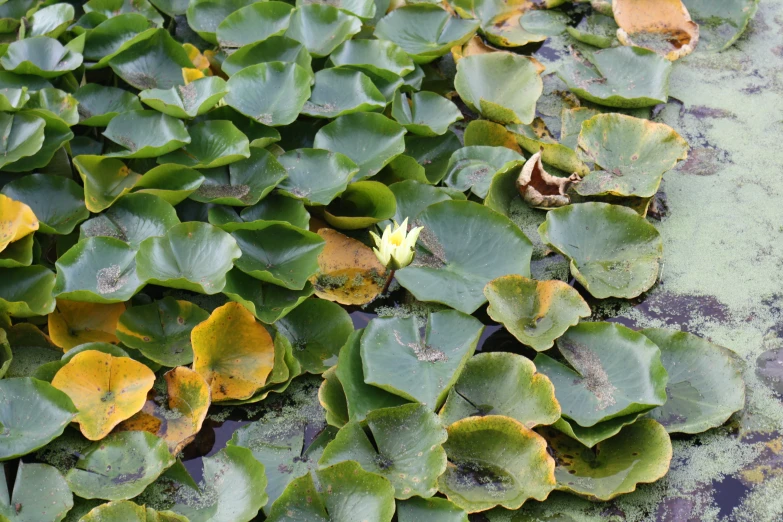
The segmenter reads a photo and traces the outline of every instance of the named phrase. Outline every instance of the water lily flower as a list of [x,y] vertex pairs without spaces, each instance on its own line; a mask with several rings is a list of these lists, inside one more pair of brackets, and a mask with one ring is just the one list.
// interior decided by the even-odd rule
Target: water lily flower
[[423,227],[416,227],[407,232],[408,220],[407,217],[400,226],[395,221],[393,231],[391,225],[388,224],[380,238],[376,233],[370,232],[375,242],[376,246],[373,250],[381,264],[392,270],[397,270],[408,266],[413,260],[415,253],[415,245],[419,235]]

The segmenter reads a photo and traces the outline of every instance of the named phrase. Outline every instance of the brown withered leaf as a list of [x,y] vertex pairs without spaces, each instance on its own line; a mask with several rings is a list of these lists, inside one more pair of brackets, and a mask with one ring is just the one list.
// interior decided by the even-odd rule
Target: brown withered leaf
[[689,54],[694,50],[699,39],[699,26],[691,20],[690,14],[681,0],[613,0],[612,7],[615,20],[618,25],[617,38],[623,45],[643,47],[654,51],[673,61]]
[[581,179],[576,173],[567,178],[554,176],[545,171],[541,158],[541,151],[531,157],[524,165],[517,180],[517,187],[523,199],[531,206],[537,208],[552,208],[564,206],[570,204],[571,200],[567,193],[569,187]]

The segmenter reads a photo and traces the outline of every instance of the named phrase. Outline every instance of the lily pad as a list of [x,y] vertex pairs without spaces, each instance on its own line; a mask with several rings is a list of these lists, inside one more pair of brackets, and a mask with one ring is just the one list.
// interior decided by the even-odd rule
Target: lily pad
[[23,158],[32,156],[40,150],[44,142],[46,121],[40,116],[30,113],[20,113],[16,114],[3,112],[0,116],[0,126],[3,130],[3,135],[7,136],[0,146],[0,169]]
[[326,205],[345,190],[351,180],[359,171],[357,164],[346,155],[341,153],[318,149],[297,149],[285,153],[277,158],[289,175],[278,186],[282,192],[295,198],[302,199],[307,204],[315,204]]
[[274,367],[274,344],[271,336],[246,308],[238,303],[230,302],[214,310],[209,318],[192,329],[191,338],[194,357],[193,367],[206,381],[210,387],[213,401],[247,399],[266,384],[267,378]]
[[35,76],[27,76],[17,75],[3,70],[0,74],[0,110],[7,112],[13,112],[22,108],[30,98],[29,91],[33,90],[36,86],[27,82],[40,82],[41,87],[48,87],[47,81]]
[[180,223],[175,210],[172,206],[157,196],[150,194],[127,194],[122,197],[111,207],[104,212],[92,218],[81,225],[80,239],[95,237],[104,237],[116,239],[127,244],[133,251],[137,251],[142,241],[150,237],[162,236],[172,227]]
[[689,54],[694,50],[699,39],[699,26],[691,20],[689,12],[681,0],[661,0],[654,5],[634,0],[612,0],[611,6],[615,21],[618,25],[617,38],[624,45],[629,46],[636,45],[650,49],[673,61]]
[[153,397],[149,397],[141,411],[118,426],[119,431],[145,431],[151,433],[165,441],[171,454],[175,456],[197,436],[206,417],[210,403],[210,389],[205,380],[196,372],[182,365],[167,372],[163,375],[166,385],[165,392],[156,389]]
[[[549,212],[544,223],[539,228],[539,234],[544,242],[570,260],[569,266],[572,275],[596,298],[616,297],[633,298],[651,288],[657,280],[663,252],[662,238],[654,226],[630,208],[602,203],[583,203],[559,208]],[[595,233],[600,233],[601,241],[595,241]]]
[[733,45],[744,32],[756,13],[759,5],[759,0],[684,0],[683,2],[694,21],[698,24],[699,32],[699,51],[722,51]]
[[435,184],[441,181],[446,174],[449,159],[454,152],[462,147],[460,140],[453,132],[449,131],[443,135],[431,137],[411,135],[407,135],[405,139],[405,154],[415,159],[424,169],[428,183]]
[[95,498],[110,500],[127,500],[138,495],[170,466],[174,464],[175,460],[168,450],[165,441],[149,433],[141,431],[116,432],[91,446],[85,454],[81,455],[74,468],[66,474],[66,481],[73,492],[80,497],[88,499]]
[[511,161],[521,160],[522,156],[518,153],[505,147],[491,146],[467,146],[455,152],[449,160],[448,169],[444,182],[447,186],[464,192],[470,189],[477,197],[486,198],[493,176],[502,166]]
[[214,44],[218,44],[216,33],[220,23],[229,15],[242,8],[253,3],[253,0],[194,0],[190,2],[186,12],[188,25],[194,31],[202,38],[208,42]]
[[560,406],[555,398],[555,389],[550,380],[545,376],[536,372],[536,367],[529,359],[515,354],[504,352],[479,353],[469,359],[448,397],[439,414],[443,424],[447,426],[467,417],[491,415],[502,415],[516,420],[527,428],[552,424],[560,418],[561,412]]
[[75,226],[89,217],[89,212],[85,206],[83,189],[72,180],[59,176],[39,174],[32,174],[13,181],[5,185],[2,189],[2,194],[12,199],[26,204],[32,211],[39,221],[39,231],[48,234],[70,234]]
[[107,304],[127,301],[145,285],[137,276],[135,256],[136,251],[126,243],[111,237],[92,237],[80,241],[59,258],[56,263],[57,277],[53,292],[56,297],[69,300]]
[[589,448],[593,448],[597,444],[618,434],[624,427],[634,423],[642,416],[647,414],[643,412],[625,415],[605,421],[600,422],[590,427],[583,427],[571,420],[562,416],[552,427]]
[[141,363],[125,357],[117,357],[94,350],[88,350],[77,354],[58,371],[52,382],[52,386],[66,393],[71,399],[79,411],[74,421],[79,424],[82,434],[90,440],[99,440],[105,437],[117,424],[130,417],[141,409],[146,399],[146,394],[153,387],[154,375],[151,370]]
[[28,109],[24,112],[40,117],[45,121],[44,134],[44,140],[39,150],[34,154],[28,157],[23,157],[10,164],[4,166],[3,169],[8,172],[25,172],[43,168],[50,164],[56,152],[66,143],[74,137],[74,135],[70,128],[69,124],[48,110],[42,109]]
[[[438,480],[439,490],[447,496],[449,500],[469,513],[484,511],[499,505],[509,509],[517,509],[528,499],[544,500],[555,487],[555,462],[547,452],[547,442],[540,436],[512,418],[496,415],[480,417],[470,417],[456,422],[448,427],[448,439],[444,445],[448,459],[448,467]],[[516,448],[510,453],[507,448]]]
[[338,9],[332,5],[312,4],[298,5],[291,17],[285,36],[303,43],[312,56],[317,58],[327,56],[342,43],[350,38],[361,30],[361,20],[357,17]]
[[468,514],[453,503],[445,499],[436,497],[426,499],[418,497],[413,497],[407,500],[397,502],[397,515],[399,522],[417,522],[421,520],[427,520],[430,522],[468,522]]
[[412,133],[424,136],[434,136],[446,133],[450,125],[463,118],[462,114],[454,103],[434,93],[425,91],[414,93],[410,96],[398,90],[393,101],[391,114],[394,119]]
[[582,18],[578,24],[574,27],[567,27],[566,30],[573,38],[581,42],[603,49],[611,47],[616,41],[616,32],[618,27],[612,16],[607,16],[598,12],[594,12]]
[[733,352],[689,333],[663,329],[649,328],[640,331],[661,349],[661,361],[669,375],[666,391],[667,403],[651,411],[648,416],[662,424],[668,433],[698,433],[721,425],[735,412],[743,408],[745,403],[745,387],[738,358]]
[[84,5],[84,10],[86,13],[95,12],[100,13],[110,18],[115,17],[121,14],[134,13],[139,13],[146,17],[154,24],[158,26],[162,26],[164,21],[163,18],[151,4],[148,0],[88,0]]
[[189,301],[176,300],[170,296],[150,304],[132,307],[125,311],[119,318],[116,335],[124,345],[138,350],[147,358],[159,364],[171,367],[193,363],[193,353],[191,343],[191,332],[194,327],[208,318],[208,313]]
[[544,41],[547,35],[533,30],[523,23],[528,14],[537,13],[549,14],[549,11],[533,11],[535,4],[522,0],[505,1],[495,0],[455,0],[451,3],[459,15],[464,18],[474,18],[481,21],[481,32],[490,43],[503,47],[518,47],[531,43]]
[[369,434],[356,422],[350,422],[340,429],[334,440],[327,445],[319,462],[321,468],[346,461],[356,461],[366,470],[387,478],[395,488],[395,498],[405,499],[415,495],[429,497],[437,493],[437,477],[446,470],[446,455],[441,445],[446,441],[446,431],[435,414],[422,404],[407,404],[400,406],[372,411],[365,418]]
[[32,37],[39,36],[48,36],[52,38],[57,38],[66,30],[68,26],[73,20],[75,15],[75,11],[72,5],[65,3],[56,3],[36,11],[30,18],[30,31],[28,36]]
[[298,306],[314,292],[312,284],[306,284],[302,290],[292,290],[271,283],[263,282],[246,274],[236,267],[227,274],[225,286],[223,292],[228,298],[243,305],[260,321],[267,324],[273,324]]
[[49,314],[48,319],[49,335],[54,343],[66,351],[85,343],[94,342],[115,343],[119,342],[114,333],[120,316],[125,310],[124,303],[108,304],[87,303],[70,301],[62,299],[56,303],[56,310]]
[[247,67],[232,75],[227,84],[229,92],[225,99],[225,103],[248,117],[265,125],[274,126],[288,125],[294,121],[310,96],[310,73],[295,63],[269,62]]
[[666,370],[661,363],[661,353],[657,346],[641,334],[615,323],[583,323],[568,330],[557,342],[558,349],[570,367],[542,353],[538,354],[534,361],[539,371],[547,376],[554,384],[558,401],[561,405],[563,415],[583,427],[591,427],[600,422],[630,414],[648,411],[666,402],[666,385],[668,378]]
[[397,223],[402,223],[407,217],[412,224],[424,210],[431,205],[443,201],[451,201],[452,197],[447,191],[440,187],[436,187],[411,180],[407,180],[390,185],[390,189],[395,195],[397,202],[397,209],[393,218]]
[[73,158],[73,164],[79,173],[84,185],[85,203],[88,210],[97,213],[109,208],[114,202],[131,189],[141,176],[133,172],[119,159],[88,155],[80,155]]
[[0,462],[28,454],[44,446],[61,435],[66,427],[75,417],[77,410],[70,398],[64,393],[48,383],[32,378],[7,378],[0,381],[0,423],[3,427],[3,443],[0,449]]
[[221,77],[210,76],[198,79],[185,85],[175,85],[168,89],[148,89],[139,93],[139,99],[153,109],[176,118],[189,119],[205,113],[215,106],[228,92],[227,84]]
[[575,289],[561,281],[537,281],[516,275],[509,275],[492,280],[483,290],[489,302],[488,313],[492,319],[501,323],[522,343],[539,351],[547,350],[553,346],[554,340],[564,334],[568,328],[577,324],[580,318],[591,316],[591,309]]
[[571,60],[558,70],[558,75],[568,86],[571,92],[584,99],[604,106],[624,108],[636,108],[656,105],[668,101],[668,81],[672,66],[670,61],[652,51],[638,47],[621,46],[593,52],[584,50],[581,54],[574,50]]
[[2,325],[6,329],[7,345],[13,348],[13,359],[8,367],[5,375],[6,379],[18,377],[30,377],[39,366],[59,360],[62,356],[62,350],[55,346],[46,334],[45,334],[34,325],[29,323],[19,323],[15,325]]
[[320,470],[316,470],[292,481],[280,497],[275,501],[267,518],[268,522],[280,522],[294,518],[305,520],[328,520],[336,522],[348,522],[354,520],[371,520],[375,522],[391,522],[395,510],[394,501],[394,488],[386,478],[362,470],[358,463],[349,461]]
[[30,94],[30,98],[25,107],[27,109],[37,109],[47,111],[58,118],[68,126],[76,125],[79,121],[79,117],[77,107],[78,102],[72,95],[62,90],[48,87],[34,92]]
[[132,111],[121,114],[111,120],[103,134],[109,139],[125,148],[125,151],[115,153],[111,156],[129,158],[151,158],[160,156],[190,143],[191,139],[182,121],[170,116],[151,110],[144,110],[140,111]]
[[368,323],[361,341],[361,355],[366,383],[413,401],[420,402],[435,410],[443,403],[451,387],[456,381],[466,362],[474,352],[483,327],[477,319],[457,311],[449,310],[429,314],[425,333],[420,332],[420,323],[414,318],[377,318]]
[[249,150],[250,156],[246,159],[242,159],[233,163],[226,168],[204,171],[205,181],[190,197],[195,201],[244,206],[254,205],[272,191],[287,175],[286,171],[270,152],[252,146]]
[[483,117],[501,124],[531,123],[535,115],[536,102],[543,91],[543,85],[538,68],[532,61],[525,57],[510,53],[502,52],[468,56],[457,62],[457,72],[454,82],[457,92],[469,108],[479,113]]
[[328,228],[322,228],[317,233],[325,240],[325,247],[317,257],[318,271],[309,279],[315,288],[315,293],[319,298],[348,305],[362,305],[370,302],[380,294],[385,283],[386,269],[378,260],[371,248],[359,241]]
[[0,267],[6,268],[29,267],[33,261],[33,252],[36,245],[33,234],[28,234],[22,238],[9,244],[4,250],[0,252]]
[[397,156],[405,152],[405,143],[403,137],[406,131],[402,126],[380,114],[372,113],[356,113],[342,116],[331,123],[321,128],[316,135],[313,146],[317,149],[324,149],[343,154],[355,162],[361,168],[354,178],[357,180],[373,176]]
[[148,507],[138,505],[131,501],[121,500],[98,505],[81,518],[80,517],[79,522],[115,522],[121,520],[124,522],[188,522],[187,518],[168,511],[160,512]]
[[318,118],[334,118],[347,114],[380,110],[386,107],[386,98],[376,87],[368,76],[359,71],[348,68],[339,67],[335,68],[324,69],[315,74],[315,83],[310,98],[305,104],[301,112],[305,115]]
[[173,164],[157,166],[143,174],[135,183],[132,190],[138,193],[152,194],[161,198],[172,205],[177,205],[198,189],[205,180],[204,176],[199,172],[191,168]]
[[257,64],[277,61],[289,63],[295,63],[299,65],[312,76],[312,58],[306,47],[301,43],[293,39],[283,36],[273,36],[263,41],[241,47],[225,59],[221,65],[223,72],[230,77],[245,68]]
[[175,163],[198,169],[209,169],[219,167],[245,159],[250,156],[249,139],[229,121],[219,120],[212,120],[192,124],[187,129],[192,141],[181,149],[169,153],[157,159],[160,164]]
[[600,114],[584,122],[579,137],[579,152],[585,160],[595,163],[596,170],[588,174],[578,186],[577,192],[583,196],[605,195],[651,197],[657,192],[664,173],[673,168],[679,162],[687,158],[688,143],[669,126],[620,114]]
[[353,39],[345,42],[332,52],[329,57],[330,64],[340,67],[347,67],[367,72],[384,80],[392,82],[401,77],[405,77],[414,71],[414,62],[403,49],[391,42],[384,40],[362,39]]
[[147,37],[129,46],[111,58],[108,62],[115,74],[134,87],[141,90],[148,89],[167,89],[185,83],[181,72],[181,68],[192,68],[193,64],[184,48],[164,29],[156,29]]
[[340,229],[361,229],[393,217],[396,211],[396,201],[394,193],[384,184],[376,181],[359,181],[349,185],[346,190],[325,209],[324,216],[329,224]]
[[[98,22],[85,33],[84,47],[83,52],[86,69],[98,69],[108,66],[110,60],[120,53],[133,45],[150,37],[156,33],[155,29],[148,18],[138,13],[127,13],[119,14],[108,19],[100,13],[96,13],[91,17]],[[84,20],[84,16],[79,20]]]
[[322,373],[323,381],[319,389],[318,396],[320,404],[326,411],[325,416],[326,422],[331,426],[338,428],[342,427],[349,422],[349,418],[346,399],[342,386],[336,375],[336,367],[332,367]]
[[236,49],[245,45],[265,40],[272,36],[280,36],[287,30],[292,12],[294,7],[287,3],[275,1],[267,1],[254,3],[233,12],[224,19],[217,28],[216,37],[221,48],[228,49]]
[[0,517],[9,522],[58,522],[62,520],[73,506],[73,497],[68,485],[58,470],[46,464],[20,462],[14,482],[13,490],[9,490],[5,471],[0,465]]
[[393,10],[378,22],[374,34],[379,39],[393,42],[401,48],[418,64],[428,63],[449,52],[452,47],[462,45],[470,39],[479,27],[479,22],[450,16],[449,12],[436,5],[426,4],[406,5],[406,6]]
[[56,39],[44,36],[38,36],[12,42],[0,59],[0,66],[7,71],[19,74],[28,74],[45,78],[54,78],[65,74],[78,68],[82,63],[82,55],[64,46]]
[[137,271],[140,279],[146,282],[172,288],[178,288],[211,295],[221,292],[225,284],[225,275],[232,268],[234,260],[240,257],[242,253],[235,240],[227,233],[207,223],[195,222],[187,222],[171,227],[163,237],[151,237],[142,242],[136,255]]
[[667,473],[672,456],[672,446],[668,435],[663,427],[652,419],[643,418],[626,427],[617,435],[600,443],[594,449],[589,449],[577,442],[551,429],[542,431],[556,457],[558,465],[555,470],[557,489],[569,491],[594,501],[607,501],[619,495],[635,491],[637,484],[655,482]]
[[416,257],[411,265],[397,272],[397,280],[419,300],[439,302],[466,313],[472,313],[486,301],[482,292],[485,284],[498,277],[510,274],[516,274],[530,277],[529,264],[532,252],[532,245],[525,235],[507,218],[479,204],[465,201],[446,201],[429,206],[417,219],[417,226],[424,226],[418,241]]

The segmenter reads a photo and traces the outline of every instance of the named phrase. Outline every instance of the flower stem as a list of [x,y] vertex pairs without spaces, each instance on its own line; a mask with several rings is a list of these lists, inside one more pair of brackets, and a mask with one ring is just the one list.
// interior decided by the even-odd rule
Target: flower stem
[[394,277],[396,271],[392,269],[391,269],[388,277],[382,291],[381,291],[380,295],[382,296],[386,294]]

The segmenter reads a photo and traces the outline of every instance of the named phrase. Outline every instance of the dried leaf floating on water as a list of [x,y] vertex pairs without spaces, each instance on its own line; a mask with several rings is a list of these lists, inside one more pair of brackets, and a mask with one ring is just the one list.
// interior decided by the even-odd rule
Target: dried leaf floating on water
[[572,184],[580,182],[581,178],[575,173],[566,178],[553,176],[546,171],[541,160],[541,152],[538,152],[526,161],[517,179],[517,187],[524,200],[534,208],[551,208],[564,206],[570,204],[571,199],[566,193]]

